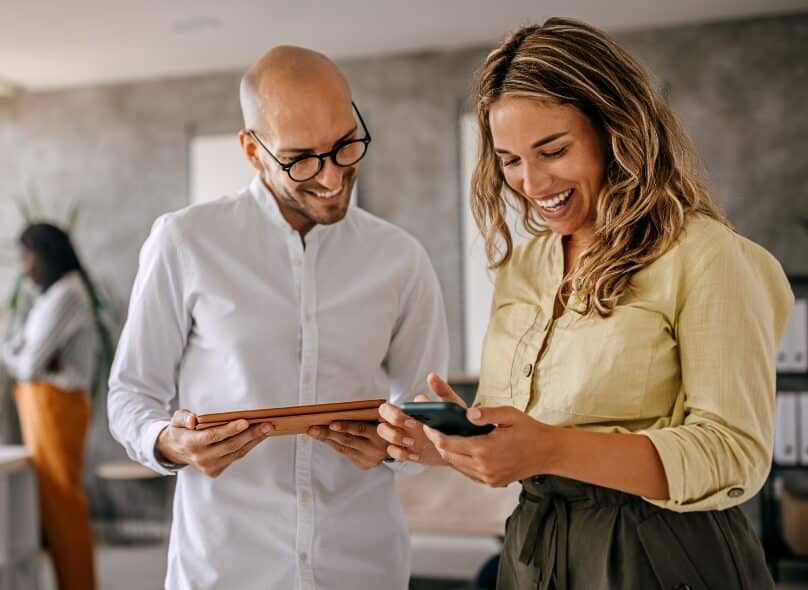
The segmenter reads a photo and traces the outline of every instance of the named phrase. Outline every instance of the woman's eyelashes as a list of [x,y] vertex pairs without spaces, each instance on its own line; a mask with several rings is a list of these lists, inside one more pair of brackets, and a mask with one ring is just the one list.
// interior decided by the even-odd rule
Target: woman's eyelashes
[[[567,151],[570,145],[565,145],[553,151],[539,151],[538,156],[545,159],[556,159],[562,157]],[[502,167],[510,167],[520,163],[520,158],[501,158],[500,160]]]

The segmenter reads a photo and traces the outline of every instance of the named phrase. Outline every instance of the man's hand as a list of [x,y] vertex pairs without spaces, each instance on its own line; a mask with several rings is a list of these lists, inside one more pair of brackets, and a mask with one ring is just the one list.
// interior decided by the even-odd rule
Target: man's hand
[[[379,412],[383,420],[378,427],[378,434],[389,443],[387,451],[391,457],[398,460],[416,462],[427,465],[448,465],[430,439],[425,436],[423,424],[406,415],[397,406],[387,403],[381,406]],[[427,382],[430,388],[440,401],[455,403],[465,408],[467,403],[443,380],[432,372],[427,378]],[[418,402],[426,402],[433,401],[425,395],[417,395],[413,401]]]
[[193,430],[197,425],[196,415],[186,410],[178,410],[173,416],[170,424],[159,434],[155,446],[158,455],[175,464],[185,464],[193,466],[203,473],[211,477],[218,477],[230,464],[243,457],[271,434],[273,427],[269,422],[252,426],[245,420],[236,420],[224,425],[200,431]]
[[386,456],[387,441],[381,438],[376,430],[376,425],[368,422],[354,421],[339,421],[331,423],[328,427],[323,426],[313,427],[308,430],[309,436],[326,444],[336,451],[347,456],[360,470],[367,470],[378,466]]

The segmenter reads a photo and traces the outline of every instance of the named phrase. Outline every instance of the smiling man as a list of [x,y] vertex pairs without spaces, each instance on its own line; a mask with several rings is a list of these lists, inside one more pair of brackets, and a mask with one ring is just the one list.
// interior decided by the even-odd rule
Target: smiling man
[[[306,49],[283,46],[270,50],[243,77],[240,93],[245,127],[239,135],[243,152],[258,172],[252,183],[238,194],[160,217],[143,248],[128,317],[112,371],[108,405],[111,430],[132,458],[164,474],[178,473],[165,587],[173,589],[406,589],[409,575],[409,541],[392,473],[408,464],[390,462],[376,429],[360,423],[342,423],[311,431],[309,436],[272,438],[269,426],[250,426],[243,420],[202,431],[194,430],[198,413],[387,397],[394,404],[409,401],[421,390],[430,371],[446,372],[449,337],[437,278],[423,248],[407,233],[348,204],[359,166],[371,139],[342,74],[328,58]],[[172,402],[182,409],[169,415]]]

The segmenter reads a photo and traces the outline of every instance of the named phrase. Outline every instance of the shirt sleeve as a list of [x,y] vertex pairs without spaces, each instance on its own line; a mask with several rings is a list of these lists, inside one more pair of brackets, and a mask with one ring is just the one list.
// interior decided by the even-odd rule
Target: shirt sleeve
[[[390,402],[397,406],[411,401],[420,393],[428,393],[426,378],[432,371],[445,378],[448,369],[449,343],[447,321],[440,286],[434,270],[424,249],[419,244],[412,272],[401,296],[400,313],[385,360],[390,386]],[[396,462],[384,464],[395,471],[413,474],[423,471],[423,467],[415,463]]]
[[680,512],[728,508],[746,501],[760,490],[769,472],[772,454],[775,404],[775,356],[794,298],[782,269],[773,257],[758,246],[735,239],[722,242],[705,263],[687,275],[695,278],[685,293],[674,329],[680,357],[682,388],[675,409],[671,427],[641,432],[651,440],[659,454],[668,480],[669,500],[647,500],[656,505]]
[[19,381],[30,381],[46,373],[48,365],[87,319],[84,309],[86,304],[80,292],[56,283],[49,292],[43,294],[28,315],[21,333],[17,338],[12,338],[3,348],[3,359],[12,377]]
[[114,438],[124,446],[129,457],[157,472],[167,475],[175,472],[159,462],[155,456],[155,445],[158,435],[170,422],[170,405],[177,392],[176,378],[191,324],[191,320],[183,289],[183,274],[187,269],[180,261],[181,251],[170,218],[164,216],[156,222],[140,253],[139,266],[130,301],[127,320],[120,338],[109,380],[108,411],[110,430]]

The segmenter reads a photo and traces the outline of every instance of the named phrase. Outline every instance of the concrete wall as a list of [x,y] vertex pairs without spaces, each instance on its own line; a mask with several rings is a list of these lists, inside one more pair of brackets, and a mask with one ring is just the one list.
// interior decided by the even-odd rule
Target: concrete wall
[[[75,232],[77,245],[88,267],[120,306],[125,303],[136,270],[137,252],[156,215],[184,206],[188,199],[188,137],[194,133],[237,131],[240,126],[237,92],[239,72],[228,74],[51,92],[0,102],[0,290],[9,289],[14,272],[12,243],[22,223],[13,200],[33,185],[48,212],[59,214],[67,204],[81,198],[82,210]],[[808,100],[808,13],[802,15],[623,34],[619,39],[652,70],[702,156],[712,189],[741,232],[770,249],[790,273],[808,274],[808,232],[800,227],[799,218],[808,219],[808,119],[803,112]],[[474,50],[348,61],[342,64],[374,138],[360,177],[360,202],[365,208],[406,228],[422,241],[432,257],[443,287],[452,340],[452,367],[459,370],[462,360],[460,225],[461,190],[458,179],[457,119],[487,47]],[[107,433],[101,407],[93,431],[91,463],[123,454]]]

